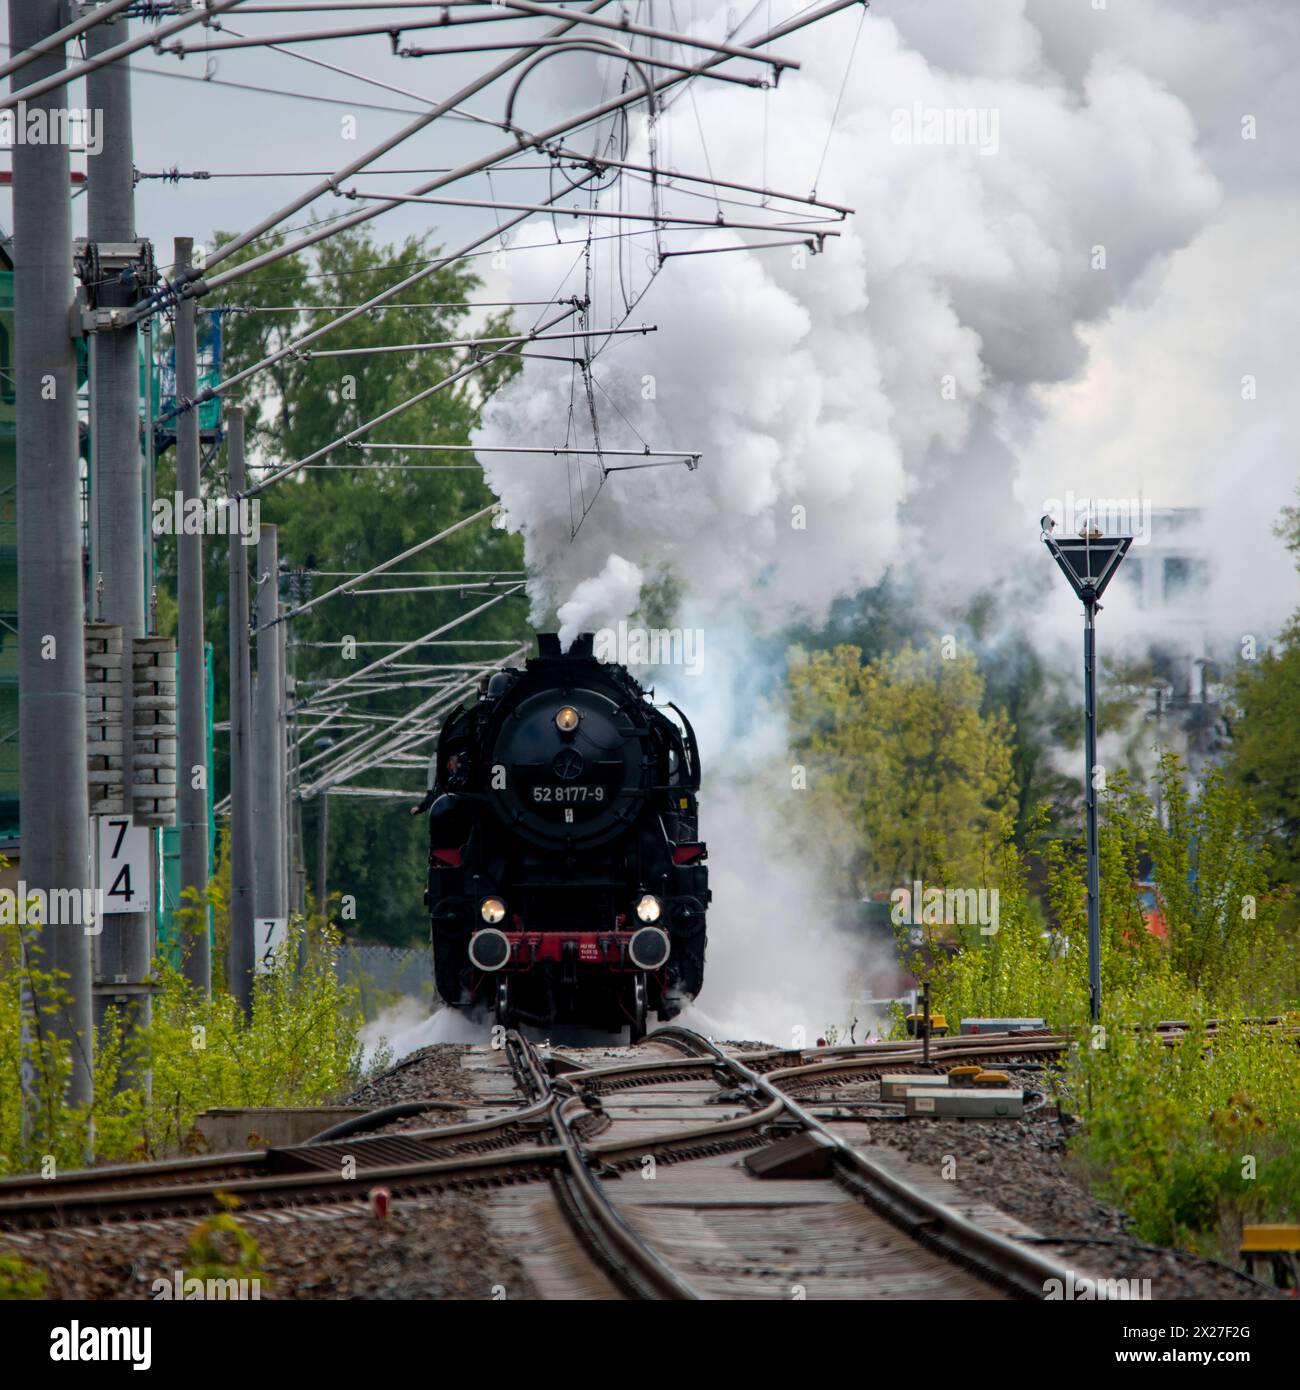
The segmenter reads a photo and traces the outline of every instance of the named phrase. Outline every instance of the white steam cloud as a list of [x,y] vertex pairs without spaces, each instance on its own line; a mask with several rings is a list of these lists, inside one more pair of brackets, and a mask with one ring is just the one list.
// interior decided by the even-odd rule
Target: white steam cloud
[[[605,446],[700,449],[700,470],[648,469],[611,474],[575,539],[573,495],[558,463],[524,467],[504,456],[486,456],[490,480],[527,540],[536,618],[550,616],[615,555],[643,569],[666,563],[696,597],[719,612],[750,607],[768,627],[823,612],[834,597],[875,581],[916,544],[928,569],[964,576],[970,535],[992,555],[1035,540],[1034,520],[1015,499],[1016,452],[1040,419],[1037,388],[1071,378],[1086,364],[1081,328],[1104,319],[1203,227],[1218,205],[1218,186],[1195,150],[1196,131],[1185,104],[1114,54],[1099,54],[1077,90],[1049,78],[1014,6],[999,6],[984,25],[1021,36],[992,44],[987,75],[944,71],[905,45],[893,22],[868,14],[818,187],[858,210],[820,258],[796,248],[673,259],[635,308],[630,323],[656,323],[659,333],[614,340],[596,362],[596,402]],[[824,145],[852,24],[845,16],[782,44],[805,62],[769,99],[767,183],[805,189]],[[534,362],[490,405],[480,440],[553,444],[574,398],[569,373],[552,363]],[[712,168],[761,183],[753,104],[730,88],[704,87],[695,98]],[[997,111],[998,149],[988,158],[970,144],[897,143],[894,114],[920,111]],[[548,229],[535,229],[538,248],[510,259],[512,292],[536,300],[585,288],[572,246],[541,249]],[[684,170],[705,167],[691,105],[682,101],[662,117],[657,141]],[[622,293],[609,288],[619,243],[593,243],[593,323],[623,318]],[[726,234],[667,232],[662,241],[673,251],[726,245]],[[576,394],[577,443],[592,445],[581,389]],[[698,215],[710,201],[667,194],[669,206]],[[572,464],[574,478],[591,488],[592,466]]]
[[579,583],[568,601],[560,605],[558,612],[560,641],[566,647],[578,634],[619,620],[636,608],[643,580],[642,572],[637,566],[615,554],[609,557],[600,573]]
[[[750,638],[810,617],[897,567],[935,604],[1016,573],[1052,623],[1072,605],[1036,538],[1042,498],[1073,491],[1131,496],[1143,482],[1127,431],[1135,418],[1158,447],[1180,438],[1179,356],[1196,330],[1162,298],[1167,278],[1187,294],[1184,261],[1220,212],[1244,143],[1197,123],[1287,105],[1277,50],[1300,53],[1300,29],[1277,4],[1149,6],[1182,40],[1156,44],[1154,23],[1025,0],[927,0],[866,13],[828,147],[826,143],[859,13],[844,14],[776,46],[804,64],[764,97],[706,83],[664,112],[655,132],[660,163],[800,193],[810,188],[857,210],[819,257],[794,248],[673,258],[637,303],[656,239],[593,240],[589,275],[572,242],[555,247],[549,223],[532,228],[528,252],[507,258],[508,291],[526,301],[590,293],[592,324],[657,324],[658,333],[611,339],[596,360],[592,392],[559,363],[532,361],[488,406],[478,443],[593,446],[587,398],[596,403],[603,447],[699,450],[700,469],[644,468],[600,476],[590,461],[539,463],[484,454],[488,479],[526,541],[535,622],[559,618],[566,634],[635,613],[645,578],[667,569],[683,584],[683,616],[708,632],[711,668],[726,650],[738,685],[753,656]],[[740,815],[720,814],[708,782],[702,806],[717,890],[704,1009],[774,1036],[791,1023],[825,1016],[831,985],[813,968],[805,892]],[[1274,455],[1284,399],[1277,379],[1240,443],[1254,450],[1251,525],[1287,502],[1290,486]],[[781,1007],[755,989],[735,991],[755,897],[788,923],[785,954],[764,961]],[[706,778],[735,761],[745,728],[709,709],[719,682],[676,692],[702,726]],[[1223,497],[1196,466],[1152,470],[1155,506],[1210,505]],[[997,131],[996,147],[925,141],[929,113],[977,113],[976,131]],[[1225,361],[1207,323],[1201,377],[1229,394],[1251,365]],[[1260,55],[1269,79],[1257,89],[1248,63],[1232,84],[1215,64],[1168,55],[1218,51]],[[1295,328],[1271,316],[1260,371],[1295,358]],[[738,245],[738,233],[668,231],[657,239],[669,251]],[[712,199],[668,191],[666,207],[712,217]],[[644,184],[627,183],[601,205],[646,208]],[[1124,413],[1115,398],[1143,397],[1148,371],[1166,392],[1162,411],[1150,394]],[[1274,128],[1266,158],[1290,168]],[[1231,325],[1235,344],[1255,320],[1242,312]],[[697,24],[720,35],[722,6]],[[742,221],[757,215],[725,203],[718,210]],[[628,158],[647,158],[644,128]],[[1077,642],[1077,612],[1064,631]]]

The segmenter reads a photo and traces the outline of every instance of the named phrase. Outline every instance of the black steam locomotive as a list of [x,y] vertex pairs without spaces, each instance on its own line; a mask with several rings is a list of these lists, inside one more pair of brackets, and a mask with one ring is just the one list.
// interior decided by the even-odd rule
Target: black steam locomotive
[[628,1025],[633,1041],[644,1035],[648,1011],[669,1020],[702,988],[709,877],[696,817],[700,772],[696,736],[676,705],[656,707],[625,667],[596,659],[591,634],[581,635],[564,653],[556,634],[538,634],[539,656],[492,675],[474,703],[458,707],[446,720],[438,742],[431,791],[428,888],[435,981],[439,996],[451,1007],[489,1006],[502,1024],[574,1022],[612,1030]]

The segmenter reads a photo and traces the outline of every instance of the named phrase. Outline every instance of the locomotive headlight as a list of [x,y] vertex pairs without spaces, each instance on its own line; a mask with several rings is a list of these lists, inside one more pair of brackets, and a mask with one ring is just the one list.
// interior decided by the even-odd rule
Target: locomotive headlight
[[566,705],[555,714],[555,723],[560,732],[571,733],[577,728],[580,717],[578,711],[571,706]]
[[655,896],[647,894],[641,897],[636,905],[636,914],[639,920],[646,923],[656,922],[661,914],[661,903]]
[[498,898],[488,897],[483,900],[480,906],[480,914],[483,920],[490,924],[497,924],[505,918],[506,912],[506,904]]

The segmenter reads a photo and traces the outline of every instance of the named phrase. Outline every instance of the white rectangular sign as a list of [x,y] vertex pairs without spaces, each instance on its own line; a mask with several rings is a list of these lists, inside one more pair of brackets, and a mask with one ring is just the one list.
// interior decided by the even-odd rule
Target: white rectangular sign
[[97,825],[98,886],[102,892],[103,914],[145,913],[150,910],[151,868],[153,831],[147,827],[134,825],[129,816],[103,816],[95,818]]
[[287,933],[287,918],[257,918],[254,923],[255,947],[255,973],[271,973],[275,954],[285,940]]

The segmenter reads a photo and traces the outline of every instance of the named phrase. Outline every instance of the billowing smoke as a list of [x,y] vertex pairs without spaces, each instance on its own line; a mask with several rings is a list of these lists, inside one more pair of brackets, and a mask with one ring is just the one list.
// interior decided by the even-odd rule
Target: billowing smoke
[[[1052,623],[1070,604],[1036,540],[1043,496],[1103,486],[1130,496],[1142,479],[1121,461],[1123,429],[1090,371],[1089,347],[1111,346],[1114,322],[1156,305],[1171,262],[1200,236],[1220,207],[1221,183],[1202,156],[1194,113],[1203,66],[1179,71],[1153,50],[1149,25],[1059,20],[1058,4],[923,2],[866,13],[836,115],[837,97],[860,12],[842,15],[778,46],[804,63],[765,96],[707,83],[663,112],[654,132],[659,162],[801,194],[810,188],[857,211],[817,257],[798,247],[671,258],[637,303],[656,249],[700,252],[738,243],[740,234],[709,230],[592,241],[588,260],[542,225],[530,230],[532,250],[507,258],[510,293],[527,301],[589,293],[592,324],[656,324],[658,333],[611,339],[596,359],[591,390],[563,364],[534,360],[488,407],[479,443],[594,446],[593,403],[604,448],[699,451],[700,468],[647,467],[601,476],[589,458],[538,462],[484,455],[488,478],[526,542],[535,622],[561,621],[566,632],[635,615],[647,576],[668,570],[680,584],[680,616],[701,629],[733,685],[744,684],[755,638],[825,614],[832,599],[878,581],[890,566],[936,608],[1033,565],[1032,602],[1048,591]],[[704,1010],[752,1030],[826,1018],[827,981],[807,978],[809,869],[791,871],[774,851],[766,814],[712,817],[707,784],[704,807],[718,892]],[[712,679],[679,693],[703,727],[706,776],[733,766],[751,729],[704,709],[726,683]],[[757,899],[791,927],[766,941],[765,978],[780,980],[781,1007],[734,989]],[[1088,456],[1068,448],[1071,390],[1083,381],[1087,402],[1076,428],[1102,432],[1112,465],[1100,483]],[[1151,5],[1208,51],[1222,7]],[[663,203],[676,212],[752,220],[777,216],[670,190]],[[1150,339],[1139,339],[1113,371],[1118,388],[1139,394]],[[1214,501],[1180,493],[1183,475],[1166,466],[1153,483],[1158,506]],[[1236,9],[1229,42],[1248,52],[1240,33],[1280,13],[1262,2]],[[601,206],[645,209],[647,186],[628,181]],[[789,799],[788,757],[783,788],[753,776],[750,795]],[[1275,40],[1294,50],[1296,26],[1278,21]],[[646,160],[651,134],[642,127],[629,158]],[[1233,110],[1220,77],[1211,95],[1214,110]],[[847,975],[854,962],[823,950],[820,960]],[[1174,389],[1163,410],[1177,416],[1181,399]],[[1219,131],[1213,148],[1240,156]],[[721,6],[704,27],[720,33]]]
[[640,595],[643,578],[640,568],[614,553],[609,556],[600,573],[578,583],[569,599],[559,607],[558,613],[560,641],[566,646],[580,633],[619,620],[636,607]]
[[[655,323],[658,333],[614,340],[596,360],[596,406],[606,447],[701,450],[700,469],[650,468],[610,474],[574,539],[575,482],[591,493],[591,467],[488,457],[490,479],[528,543],[537,618],[547,618],[615,554],[642,568],[666,562],[692,595],[724,612],[746,607],[765,626],[823,613],[829,601],[915,556],[933,576],[967,583],[970,538],[992,557],[1034,540],[1034,520],[1014,497],[1017,453],[1039,420],[1036,389],[1072,377],[1086,362],[1081,328],[1104,319],[1171,253],[1191,240],[1216,208],[1217,185],[1196,154],[1194,125],[1184,104],[1112,54],[1099,56],[1078,90],[1046,78],[1034,44],[993,44],[988,75],[946,72],[907,47],[892,22],[868,14],[817,187],[858,210],[819,258],[799,247],[672,259],[633,311],[630,324]],[[766,99],[703,86],[696,97],[710,167],[742,180],[805,191],[817,172],[855,19],[846,16],[781,45],[805,63]],[[561,364],[533,362],[492,405],[480,437],[485,442],[562,443],[593,444],[585,396]],[[548,228],[533,229],[539,248],[509,259],[513,293],[533,301],[588,288],[572,246],[542,250]],[[592,243],[592,323],[622,320],[627,259],[645,281],[643,261],[608,239]],[[691,103],[679,102],[659,121],[658,148],[685,170],[706,167]],[[725,246],[727,234],[672,231],[660,238],[669,251]],[[666,194],[673,210],[710,215],[710,200]],[[762,100],[768,101],[766,178],[758,139]],[[953,125],[952,112],[976,114],[970,130]],[[632,185],[632,207],[646,207],[643,185]],[[927,143],[969,134],[980,143]]]
[[457,1010],[442,1008],[431,1013],[427,1001],[406,995],[387,1007],[359,1030],[358,1037],[363,1047],[362,1068],[370,1071],[387,1052],[395,1062],[424,1047],[438,1043],[487,1043],[492,1028],[485,1015],[472,1017]]

